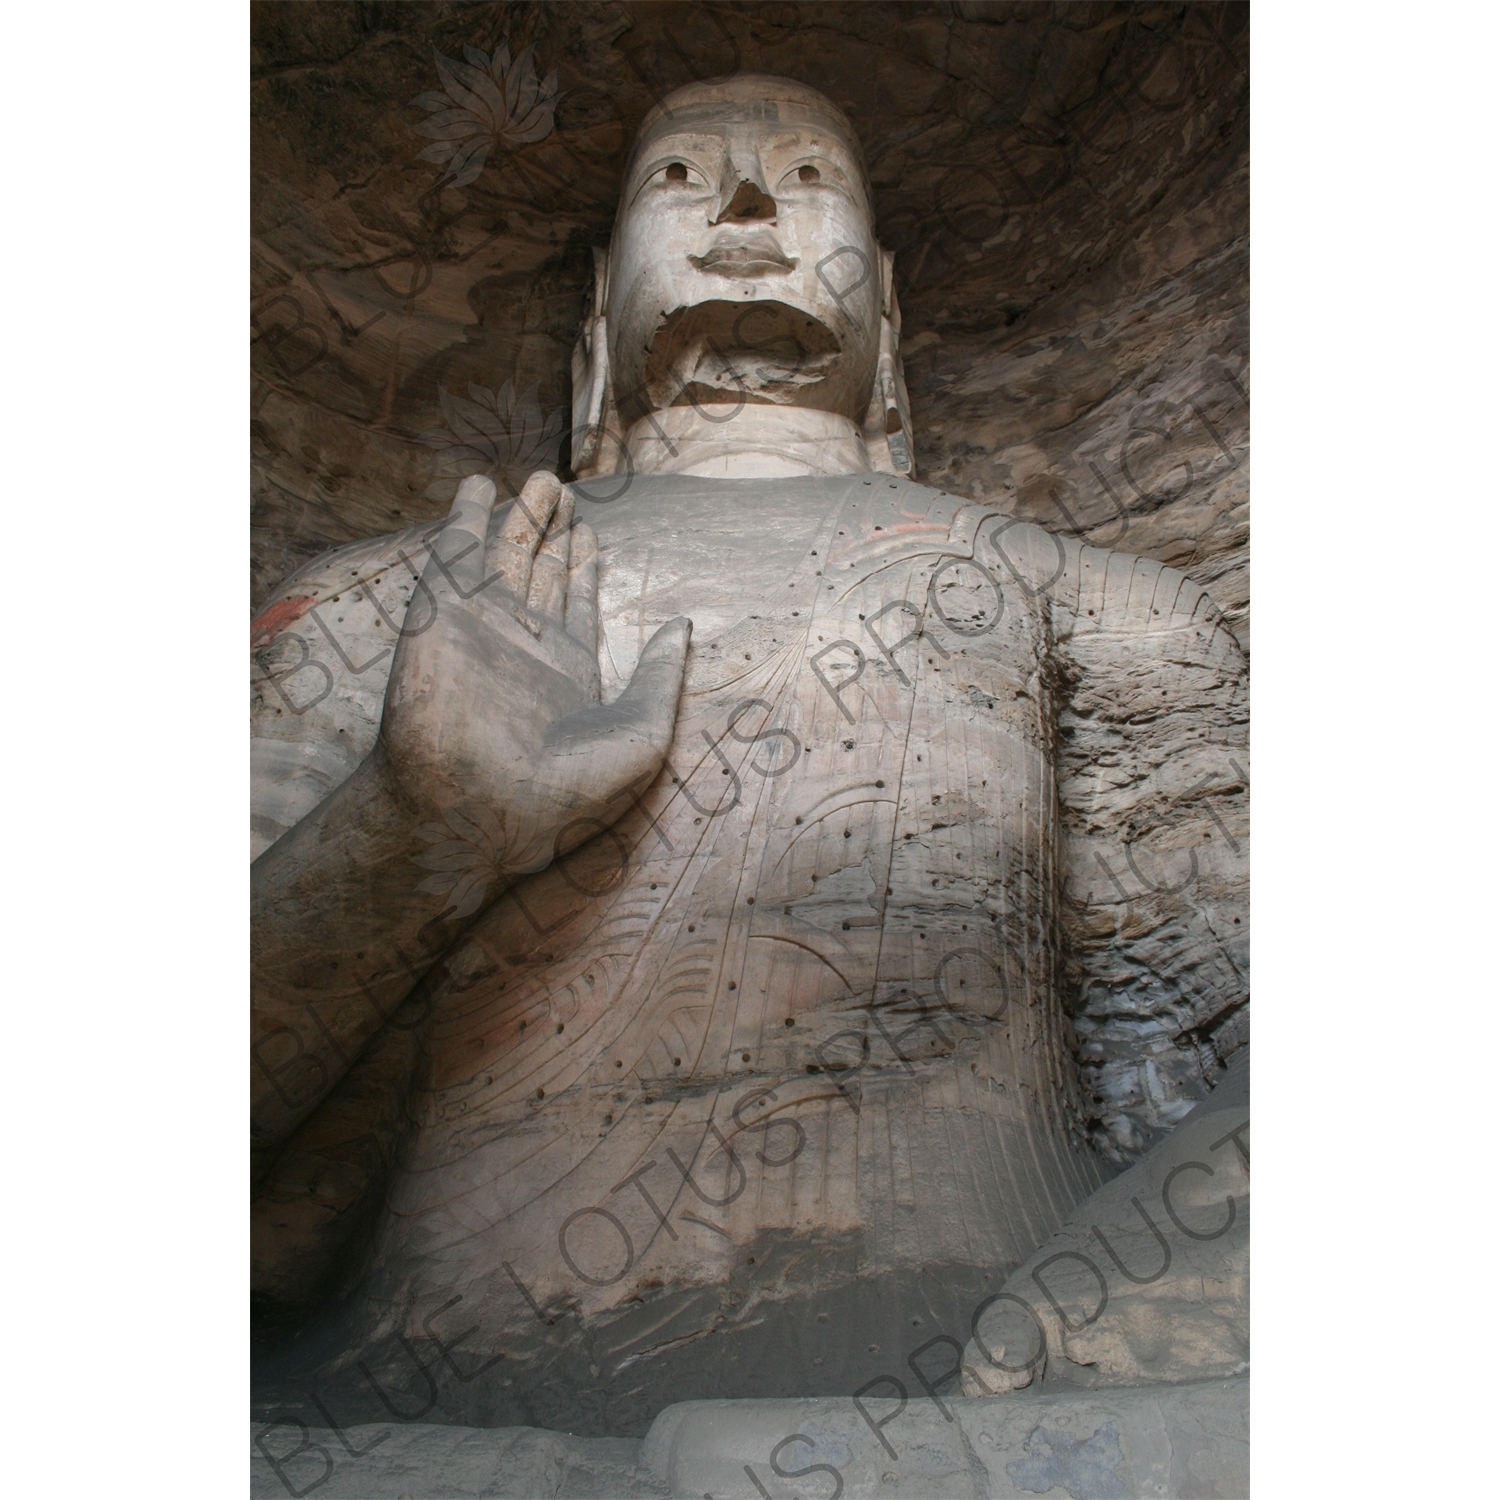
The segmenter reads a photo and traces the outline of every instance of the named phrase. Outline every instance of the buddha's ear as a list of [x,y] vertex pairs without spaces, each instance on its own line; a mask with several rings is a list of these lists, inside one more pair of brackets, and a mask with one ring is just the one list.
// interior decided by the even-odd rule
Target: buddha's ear
[[876,471],[911,476],[914,450],[908,395],[900,352],[901,316],[893,278],[893,254],[881,248],[879,252],[882,288],[879,351],[875,380],[863,426],[863,435],[872,466]]
[[609,268],[608,251],[595,247],[594,252],[594,281],[592,306],[584,318],[572,356],[571,367],[573,393],[571,467],[576,478],[588,478],[600,472],[601,438],[615,416],[609,386],[607,325],[605,315]]

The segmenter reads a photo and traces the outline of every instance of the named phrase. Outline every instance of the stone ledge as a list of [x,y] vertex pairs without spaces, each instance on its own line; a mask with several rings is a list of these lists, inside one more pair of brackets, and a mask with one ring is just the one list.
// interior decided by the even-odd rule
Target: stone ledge
[[318,1495],[324,1500],[467,1500],[472,1497],[614,1500],[646,1496],[688,1500],[791,1500],[935,1500],[939,1497],[1018,1497],[1067,1494],[1074,1500],[1107,1500],[1111,1497],[1241,1497],[1248,1494],[1248,1376],[1178,1385],[1053,1392],[1027,1391],[998,1397],[900,1402],[870,1394],[857,1406],[849,1399],[682,1402],[661,1412],[644,1441],[579,1437],[529,1428],[482,1429],[394,1423],[332,1431],[252,1428],[252,1496]]

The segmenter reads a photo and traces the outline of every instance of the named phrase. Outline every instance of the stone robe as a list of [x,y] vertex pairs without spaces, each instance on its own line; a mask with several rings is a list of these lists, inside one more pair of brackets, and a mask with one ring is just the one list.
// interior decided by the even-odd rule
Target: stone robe
[[[256,1284],[289,1304],[318,1286],[348,1295],[300,1344],[262,1362],[259,1397],[267,1411],[319,1391],[341,1422],[390,1416],[637,1433],[666,1402],[723,1395],[845,1395],[885,1372],[911,1383],[907,1354],[939,1337],[964,1344],[973,1311],[1081,1199],[1193,1103],[1243,1034],[1246,992],[1245,659],[1203,589],[1165,565],[1056,538],[985,505],[880,474],[750,481],[615,476],[577,484],[578,515],[600,533],[600,656],[606,701],[623,686],[656,626],[685,613],[695,629],[670,763],[617,825],[495,900],[289,1144],[256,1205]],[[335,787],[373,746],[395,630],[422,610],[423,531],[417,529],[329,554],[291,579],[257,620],[255,840],[261,849]],[[503,888],[481,829],[451,832],[475,848],[464,878]]]

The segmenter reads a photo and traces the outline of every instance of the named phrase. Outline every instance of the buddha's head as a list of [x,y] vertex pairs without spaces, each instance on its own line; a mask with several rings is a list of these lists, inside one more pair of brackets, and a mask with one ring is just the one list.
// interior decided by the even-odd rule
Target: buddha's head
[[627,164],[610,248],[596,253],[594,300],[574,355],[574,470],[582,477],[619,471],[772,474],[869,470],[910,473],[912,444],[890,257],[876,242],[870,190],[857,137],[843,111],[811,87],[781,78],[746,74],[692,84],[671,94],[646,116]]

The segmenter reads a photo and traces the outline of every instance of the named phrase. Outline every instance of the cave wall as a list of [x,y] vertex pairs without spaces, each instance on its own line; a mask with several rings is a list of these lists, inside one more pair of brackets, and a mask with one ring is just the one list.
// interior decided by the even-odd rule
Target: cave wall
[[592,247],[607,244],[622,166],[637,124],[658,97],[692,78],[742,70],[785,74],[822,88],[853,118],[870,164],[881,242],[894,251],[920,480],[970,497],[994,499],[1049,528],[1172,563],[1205,584],[1248,650],[1248,7],[1240,5],[911,3],[517,4],[276,3],[252,4],[252,601],[257,607],[286,572],[328,547],[443,515],[460,474],[483,471],[516,486],[533,467],[567,465],[571,353],[591,283]]

